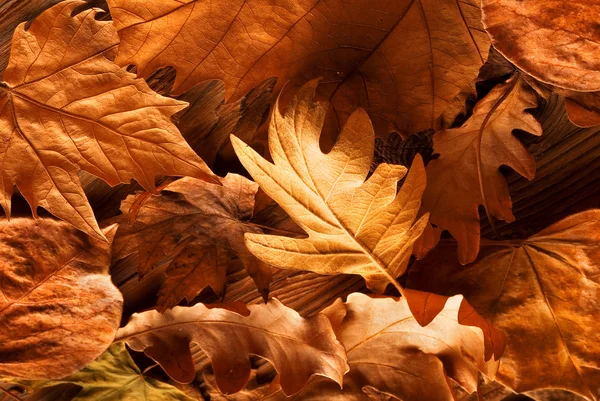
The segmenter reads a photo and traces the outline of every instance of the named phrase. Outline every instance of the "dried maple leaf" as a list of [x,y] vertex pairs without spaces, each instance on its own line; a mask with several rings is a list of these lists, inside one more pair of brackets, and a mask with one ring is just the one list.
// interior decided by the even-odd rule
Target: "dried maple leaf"
[[271,362],[280,375],[280,384],[285,394],[292,394],[301,390],[312,375],[327,377],[340,384],[348,368],[343,347],[336,339],[327,317],[320,315],[306,319],[293,310],[284,306],[275,298],[265,304],[249,306],[249,313],[246,317],[227,309],[210,309],[201,303],[191,307],[176,307],[162,314],[152,311],[134,314],[127,326],[119,330],[116,341],[125,341],[133,350],[142,351],[158,362],[173,379],[183,383],[192,381],[196,374],[189,347],[192,342],[200,346],[210,359],[218,386],[223,393],[233,393],[242,389],[249,379],[251,368],[249,358],[251,354],[260,356]]
[[24,381],[20,382],[28,388],[36,390],[65,383],[79,385],[82,389],[72,401],[96,401],[100,400],[121,401],[137,400],[142,401],[193,401],[193,399],[187,396],[176,388],[153,378],[143,375],[130,356],[123,344],[115,344],[110,347],[97,359],[78,372],[61,380],[29,382]]
[[600,210],[590,210],[567,218],[522,241],[491,242],[485,247],[478,261],[466,267],[454,262],[448,251],[457,249],[453,244],[446,244],[415,265],[409,276],[408,286],[442,293],[463,294],[482,316],[507,335],[507,345],[498,374],[497,380],[519,393],[541,388],[564,388],[594,400],[598,399],[600,336],[596,321],[600,305],[600,277],[598,263],[600,259]]
[[[108,270],[110,263],[110,244],[100,240],[92,239],[63,222],[47,219],[38,220],[18,218],[10,222],[0,221],[0,331],[0,376],[6,376],[30,379],[56,379],[72,374],[100,355],[111,343],[119,326],[123,301],[120,292],[112,283]],[[104,230],[104,234],[111,242],[117,226],[109,226]]]
[[[348,296],[347,302],[343,303],[340,299],[322,312],[328,316],[337,337],[346,349],[350,371],[344,378],[344,385],[342,390],[324,381],[313,381],[292,400],[370,400],[375,395],[392,395],[401,400],[455,401],[449,378],[454,380],[470,393],[476,391],[480,373],[493,377],[498,365],[497,361],[484,362],[484,336],[480,329],[459,324],[458,317],[463,298],[459,296],[448,299],[443,311],[427,326],[423,327],[414,319],[406,301],[392,298],[372,298],[363,294],[355,293]],[[285,399],[281,393],[267,400]]]
[[173,66],[178,70],[173,93],[182,93],[201,81],[215,78],[224,79],[230,97],[238,98],[267,77],[277,76],[281,85],[290,80],[299,85],[323,75],[327,84],[321,87],[322,94],[331,99],[338,118],[343,123],[357,106],[366,108],[377,126],[383,131],[398,129],[410,133],[432,128],[460,91],[471,85],[486,57],[490,42],[481,25],[478,0],[406,0],[374,3],[370,0],[361,0],[351,3],[335,3],[328,0],[230,0],[213,3],[196,0],[168,0],[149,2],[145,0],[107,0],[121,40],[117,62],[120,66],[135,64],[143,77],[160,67]]
[[440,154],[439,158],[430,162],[427,167],[428,184],[423,196],[423,211],[431,213],[431,223],[450,232],[459,244],[459,261],[464,264],[471,262],[476,258],[479,250],[480,234],[479,205],[484,205],[488,214],[500,220],[513,221],[512,204],[507,183],[499,169],[501,165],[507,165],[530,180],[535,176],[535,161],[528,151],[512,133],[514,129],[521,129],[533,135],[541,135],[542,129],[539,123],[525,110],[537,106],[536,94],[518,74],[505,83],[497,86],[477,104],[472,115],[462,127],[439,132],[434,135],[434,152]]
[[100,9],[89,9],[71,18],[72,10],[86,3],[76,0],[69,0],[50,8],[37,18],[26,31],[24,22],[15,30],[9,64],[3,74],[0,89],[0,173],[2,181],[0,203],[10,217],[11,197],[15,184],[31,206],[34,216],[38,205],[90,235],[103,238],[79,181],[78,172],[82,170],[97,176],[112,185],[129,182],[135,178],[148,192],[153,190],[156,175],[187,175],[215,181],[212,174],[201,159],[191,150],[170,120],[171,115],[185,107],[186,103],[159,96],[142,80],[122,69],[112,62],[119,40],[111,21],[98,21],[94,18]]
[[244,245],[244,233],[261,233],[262,231],[247,221],[252,215],[258,185],[240,175],[228,174],[222,181],[222,186],[213,185],[197,179],[186,177],[166,185],[161,195],[148,198],[137,210],[135,221],[132,225],[128,224],[131,206],[135,204],[136,196],[129,196],[122,204],[123,215],[112,221],[121,223],[114,242],[113,260],[122,259],[133,254],[137,254],[137,265],[140,276],[147,274],[155,265],[166,264],[167,277],[159,293],[158,310],[163,311],[176,305],[184,298],[190,301],[209,285],[219,296],[223,294],[228,266],[235,255],[239,258],[263,295],[267,297],[271,274],[270,267],[253,256]]
[[597,25],[600,18],[600,0],[574,1],[552,0],[482,0],[483,23],[492,40],[494,47],[516,66],[539,80],[560,87],[585,92],[600,90],[600,32]]
[[381,163],[366,182],[374,150],[374,132],[367,114],[359,109],[350,117],[331,152],[324,154],[319,148],[319,136],[328,105],[312,101],[317,81],[312,81],[304,86],[296,95],[286,113],[282,116],[277,105],[271,119],[269,138],[270,152],[275,164],[267,161],[239,139],[232,137],[232,143],[241,162],[269,197],[276,201],[309,236],[305,239],[246,233],[246,246],[259,258],[272,265],[292,270],[308,270],[321,274],[359,274],[365,278],[369,288],[382,292],[390,281],[402,291],[394,279],[404,272],[415,240],[419,237],[428,220],[426,215],[413,224],[420,206],[420,200],[426,180],[422,159],[418,155],[401,189],[397,194],[397,182],[406,174],[406,167]]

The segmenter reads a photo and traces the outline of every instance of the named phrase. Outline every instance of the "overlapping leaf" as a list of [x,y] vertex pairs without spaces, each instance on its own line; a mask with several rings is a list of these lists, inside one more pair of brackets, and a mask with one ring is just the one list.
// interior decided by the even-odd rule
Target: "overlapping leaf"
[[11,197],[15,184],[29,203],[35,213],[38,205],[90,235],[101,238],[102,234],[83,191],[77,173],[82,170],[97,176],[112,185],[129,182],[135,178],[147,191],[153,191],[156,175],[185,175],[212,180],[212,173],[189,147],[170,120],[171,115],[185,107],[186,103],[159,96],[141,80],[112,63],[119,40],[112,22],[95,20],[98,9],[87,10],[72,17],[71,13],[85,2],[68,0],[47,10],[25,30],[25,22],[15,30],[9,64],[2,77],[0,92],[0,175],[2,182],[0,201],[6,213],[10,214]]
[[133,400],[146,401],[194,401],[174,387],[153,378],[143,375],[129,355],[123,344],[114,344],[109,348],[97,359],[78,372],[61,380],[30,382],[20,382],[27,387],[34,390],[65,383],[74,384],[81,387],[81,390],[72,401],[129,401]]
[[281,206],[308,235],[305,239],[256,234],[246,234],[246,245],[257,257],[272,265],[295,270],[308,270],[322,274],[359,274],[365,278],[369,287],[377,291],[383,291],[388,283],[404,272],[415,240],[419,237],[427,221],[427,215],[414,224],[426,179],[422,160],[419,155],[398,194],[397,183],[406,173],[406,168],[396,165],[380,164],[370,178],[366,181],[374,151],[374,133],[367,114],[362,110],[356,111],[348,121],[331,152],[324,154],[319,147],[319,138],[327,107],[325,103],[314,103],[313,98],[317,82],[313,81],[300,89],[284,116],[276,106],[272,116],[269,134],[270,152],[275,164],[267,161],[239,139],[232,137],[234,148],[241,162],[265,192]]
[[[121,259],[133,254],[137,255],[137,264],[140,275],[144,276],[156,265],[167,264],[167,277],[159,293],[158,306],[161,311],[176,305],[184,298],[190,301],[209,285],[217,294],[223,294],[228,266],[234,256],[238,257],[255,281],[263,296],[267,296],[271,274],[269,266],[255,258],[244,245],[244,233],[262,233],[260,229],[246,221],[252,216],[258,185],[240,175],[230,174],[222,180],[222,187],[188,177],[180,179],[165,186],[161,196],[146,198],[146,194],[128,197],[122,204],[123,215],[115,220],[121,224],[115,239],[113,259]],[[135,205],[141,195],[146,202]],[[130,210],[134,204],[136,209]]]
[[507,334],[507,346],[498,375],[497,380],[518,392],[522,392],[544,388],[563,388],[580,394],[591,400],[599,400],[600,356],[600,331],[596,320],[600,307],[600,248],[599,244],[600,222],[600,210],[590,210],[567,218],[522,241],[492,243],[484,248],[485,252],[475,264],[464,267],[455,262],[453,255],[448,249],[457,249],[451,245],[438,249],[416,265],[409,277],[408,285],[422,289],[452,294],[462,293],[476,309],[496,327]]
[[493,45],[509,60],[521,69],[541,81],[563,88],[583,92],[600,91],[600,32],[597,24],[600,17],[600,0],[574,1],[550,0],[482,0],[483,16],[482,20],[486,30],[491,37]]
[[459,259],[462,264],[471,262],[478,256],[480,237],[480,219],[478,209],[479,205],[484,205],[489,215],[500,220],[513,221],[512,204],[507,183],[499,169],[500,165],[507,165],[530,180],[535,176],[535,161],[527,150],[513,134],[513,130],[519,129],[534,135],[541,135],[542,131],[540,124],[526,110],[537,106],[536,94],[519,75],[513,77],[507,82],[496,87],[476,105],[473,114],[462,127],[439,132],[434,135],[434,152],[440,154],[439,158],[430,162],[427,167],[428,184],[423,196],[423,211],[431,213],[431,223],[450,232],[459,244]]
[[308,80],[323,76],[327,84],[321,87],[322,94],[331,99],[338,119],[343,123],[358,106],[367,109],[379,132],[384,133],[391,129],[411,133],[434,127],[441,115],[450,108],[456,113],[452,100],[464,89],[470,87],[486,57],[490,42],[481,25],[479,1],[475,0],[405,0],[374,3],[370,0],[337,3],[327,0],[229,0],[213,3],[200,0],[164,0],[156,3],[143,0],[107,0],[121,40],[117,62],[121,65],[136,64],[141,75],[147,75],[160,67],[174,66],[177,70],[174,92],[181,93],[201,81],[215,78],[224,79],[229,94],[237,98],[268,77],[277,76],[281,85],[288,81],[301,85]]
[[[374,298],[354,292],[345,303],[338,301],[323,311],[330,319],[336,335],[346,349],[350,371],[345,377],[343,389],[336,388],[327,382],[315,381],[293,399],[307,401],[328,399],[337,400],[371,400],[375,397],[393,396],[401,400],[455,401],[452,388],[448,378],[452,378],[470,393],[476,391],[480,372],[493,378],[498,365],[497,361],[484,362],[484,336],[480,329],[458,324],[459,309],[463,300],[461,296],[450,298],[441,313],[426,327],[422,327],[413,317],[406,301],[389,298]],[[283,400],[287,398],[278,393],[267,400]]]
[[251,371],[249,354],[261,356],[271,362],[280,375],[282,389],[287,394],[293,394],[301,390],[312,375],[328,377],[340,385],[347,370],[344,348],[336,339],[330,323],[325,316],[321,315],[306,319],[273,298],[266,304],[249,306],[249,312],[246,316],[230,310],[216,308],[210,309],[200,303],[190,307],[176,307],[162,314],[152,311],[134,314],[128,325],[118,331],[117,341],[125,341],[133,350],[142,351],[158,362],[174,380],[184,383],[192,381],[196,374],[189,347],[192,342],[200,346],[210,359],[218,386],[223,393],[232,393],[241,390],[247,382]]
[[[110,263],[110,244],[103,241],[89,238],[65,223],[47,219],[19,219],[0,222],[0,375],[30,379],[56,379],[72,374],[99,356],[112,342],[120,322],[123,299],[120,293],[112,283],[108,270]],[[117,226],[109,226],[102,232],[111,242]]]

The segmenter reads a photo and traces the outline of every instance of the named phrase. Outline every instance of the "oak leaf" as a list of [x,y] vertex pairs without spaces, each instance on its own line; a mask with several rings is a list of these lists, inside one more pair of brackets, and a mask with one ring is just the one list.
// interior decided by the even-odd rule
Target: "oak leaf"
[[458,256],[461,263],[465,264],[474,261],[479,251],[480,231],[479,205],[484,205],[489,216],[509,222],[513,221],[512,204],[507,183],[499,169],[501,165],[509,166],[522,175],[531,180],[535,174],[535,160],[512,132],[516,128],[538,136],[542,134],[542,127],[526,110],[537,106],[536,94],[518,74],[506,82],[497,86],[475,106],[472,116],[460,127],[439,132],[434,135],[434,153],[438,153],[440,157],[428,163],[427,170],[428,184],[423,196],[423,211],[431,213],[430,222],[442,229],[449,231],[458,242],[459,250]]
[[[118,289],[113,285],[108,271],[110,263],[110,244],[100,240],[90,238],[65,223],[49,219],[30,219],[18,218],[9,223],[5,220],[0,222],[0,332],[0,375],[28,379],[58,379],[73,373],[98,357],[112,342],[120,322],[123,299]],[[103,233],[110,242],[116,230],[116,225],[105,228]]]
[[398,130],[410,133],[432,128],[462,90],[469,87],[486,58],[490,43],[481,25],[479,0],[406,0],[374,3],[369,0],[361,0],[351,3],[333,3],[327,0],[230,0],[213,3],[197,0],[149,2],[145,0],[107,0],[121,40],[117,62],[121,66],[136,64],[140,75],[145,76],[163,66],[173,66],[178,70],[173,93],[180,94],[205,79],[223,79],[228,90],[228,96],[239,97],[268,77],[277,76],[280,83],[277,90],[288,80],[299,86],[308,80],[323,76],[326,83],[320,88],[321,93],[332,101],[337,117],[343,124],[357,106],[367,109],[379,132]]
[[116,340],[126,342],[132,349],[142,352],[157,361],[174,380],[184,383],[192,381],[196,374],[190,351],[190,343],[195,343],[207,354],[211,362],[219,389],[224,393],[233,393],[242,389],[247,382],[251,373],[250,354],[257,355],[271,362],[280,375],[280,384],[285,394],[292,394],[301,390],[312,375],[327,377],[341,385],[342,379],[348,368],[343,347],[336,339],[330,324],[325,316],[319,315],[309,318],[303,318],[295,311],[282,305],[278,300],[272,299],[267,304],[251,305],[246,316],[230,310],[215,308],[210,309],[201,303],[191,307],[176,307],[162,314],[152,311],[134,314],[127,326],[119,330]]
[[332,150],[324,155],[319,146],[319,137],[328,105],[312,101],[317,81],[312,81],[304,86],[296,95],[286,113],[282,115],[277,104],[272,115],[269,133],[269,145],[274,164],[267,161],[239,139],[232,137],[232,143],[240,161],[269,197],[276,201],[308,235],[308,238],[292,238],[272,235],[246,234],[246,244],[252,253],[267,263],[286,269],[308,270],[321,274],[358,274],[364,277],[369,288],[382,292],[389,283],[404,272],[415,240],[419,237],[429,217],[424,216],[414,224],[426,179],[422,159],[417,156],[401,190],[397,193],[397,183],[406,173],[406,167],[381,163],[366,182],[374,150],[374,131],[367,115],[361,108],[350,117]]
[[567,89],[584,92],[600,91],[600,34],[597,23],[600,18],[600,1],[596,0],[583,1],[541,0],[482,0],[482,22],[492,41],[493,46],[510,61],[528,74],[543,82]]
[[464,267],[455,262],[451,254],[457,247],[451,243],[443,243],[425,259],[416,263],[409,276],[407,286],[450,295],[458,293],[463,294],[479,313],[507,335],[507,345],[496,380],[519,393],[544,388],[564,388],[593,400],[598,400],[600,337],[596,319],[600,306],[600,269],[598,265],[600,258],[599,234],[600,230],[600,210],[590,210],[567,218],[522,241],[491,242],[484,247],[477,263]]
[[[449,298],[444,308],[428,326],[423,327],[414,319],[405,299],[374,298],[358,293],[349,294],[346,304],[339,299],[321,313],[328,316],[337,337],[346,349],[350,371],[344,378],[343,390],[326,382],[315,380],[293,399],[302,400],[372,400],[374,396],[391,395],[401,400],[455,401],[449,378],[454,380],[469,393],[477,391],[480,373],[493,378],[499,361],[484,362],[484,337],[481,329],[458,324],[459,309],[463,302],[462,295]],[[270,401],[287,399],[281,393],[266,399]]]
[[[122,202],[123,215],[111,221],[120,223],[114,242],[113,261],[136,254],[136,263],[140,276],[146,275],[154,266],[167,265],[166,273],[167,277],[158,295],[158,310],[163,311],[176,305],[184,298],[190,301],[209,285],[218,295],[223,295],[228,265],[235,256],[239,258],[264,297],[267,297],[271,274],[270,267],[253,256],[244,244],[244,233],[262,233],[261,229],[247,221],[252,215],[258,185],[244,177],[229,173],[222,181],[222,186],[213,185],[197,179],[186,177],[173,182],[165,186],[160,196],[132,195]],[[132,215],[130,210],[141,197],[146,201],[137,205],[136,215],[132,225],[127,224]]]
[[187,396],[176,388],[153,378],[143,375],[130,356],[123,344],[113,344],[97,359],[78,372],[59,380],[48,381],[20,382],[29,389],[36,390],[60,384],[73,384],[81,387],[81,390],[72,401],[96,401],[100,400],[121,401],[137,400],[142,401],[193,401],[193,399]]
[[0,90],[0,172],[2,183],[0,203],[10,217],[11,197],[15,184],[29,203],[34,214],[38,205],[93,237],[103,237],[79,181],[78,172],[82,170],[99,177],[111,185],[137,180],[146,190],[153,191],[156,175],[187,175],[214,181],[212,174],[201,159],[188,146],[170,119],[171,115],[185,107],[186,103],[159,96],[142,80],[120,68],[111,61],[115,56],[118,37],[112,23],[94,19],[100,9],[89,9],[71,17],[71,13],[85,2],[76,0],[68,0],[52,7],[36,18],[28,29],[22,24],[15,30],[9,64],[3,75]]

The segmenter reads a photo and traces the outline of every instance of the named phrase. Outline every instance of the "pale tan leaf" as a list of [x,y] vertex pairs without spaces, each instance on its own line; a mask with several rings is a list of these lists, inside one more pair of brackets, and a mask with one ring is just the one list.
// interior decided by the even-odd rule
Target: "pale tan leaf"
[[267,195],[276,201],[308,235],[308,238],[292,238],[272,235],[246,234],[246,244],[251,252],[267,263],[286,269],[307,270],[322,274],[358,274],[365,278],[370,289],[382,292],[389,283],[404,272],[415,240],[419,237],[427,221],[428,215],[415,222],[426,180],[422,159],[418,155],[399,193],[396,184],[405,175],[407,168],[398,165],[380,164],[366,182],[373,156],[374,142],[373,129],[366,113],[359,109],[349,119],[332,150],[324,155],[319,146],[319,138],[327,105],[313,102],[317,81],[312,81],[300,90],[283,116],[277,106],[272,114],[269,136],[270,153],[275,164],[267,161],[239,139],[232,137],[233,146],[241,162]]

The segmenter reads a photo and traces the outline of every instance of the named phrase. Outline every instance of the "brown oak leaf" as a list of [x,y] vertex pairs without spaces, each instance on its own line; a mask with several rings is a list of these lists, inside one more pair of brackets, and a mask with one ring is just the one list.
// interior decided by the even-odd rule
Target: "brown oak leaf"
[[[114,242],[113,260],[122,259],[136,253],[139,274],[143,277],[155,266],[166,264],[166,278],[158,295],[158,310],[163,311],[176,305],[184,298],[190,301],[209,285],[218,295],[223,295],[228,265],[237,256],[255,282],[263,297],[267,297],[271,274],[270,267],[253,256],[244,244],[244,233],[262,233],[262,231],[247,221],[252,215],[258,185],[244,177],[229,173],[222,181],[222,186],[213,185],[197,179],[186,177],[173,182],[165,186],[161,195],[146,198],[146,194],[128,197],[121,205],[123,214],[113,221],[121,223]],[[138,208],[134,222],[129,226],[131,208],[140,197],[145,200]]]
[[157,2],[142,0],[107,0],[121,40],[117,62],[121,66],[136,64],[140,75],[146,76],[160,67],[173,66],[178,70],[173,93],[182,93],[203,80],[218,78],[225,81],[229,97],[238,98],[266,78],[276,75],[279,79],[278,91],[288,80],[299,86],[322,75],[325,83],[320,89],[321,94],[331,99],[337,119],[343,124],[359,105],[367,110],[380,133],[395,130],[411,133],[434,127],[440,117],[449,107],[454,108],[452,101],[463,89],[470,87],[487,55],[490,42],[481,25],[479,0],[404,0],[374,3],[370,0],[337,3],[330,0],[224,0],[217,3],[198,0],[164,0]]
[[146,190],[153,191],[157,175],[185,175],[216,181],[205,164],[189,147],[170,119],[171,115],[185,107],[186,103],[157,95],[145,83],[112,62],[119,40],[112,23],[94,19],[100,9],[89,9],[71,17],[71,13],[85,2],[77,0],[68,0],[52,7],[36,18],[28,29],[22,24],[15,30],[9,64],[2,76],[0,92],[0,175],[2,182],[0,201],[6,213],[10,216],[11,197],[15,184],[29,203],[34,214],[39,206],[90,235],[104,238],[78,179],[78,172],[82,170],[99,177],[111,185],[137,180]]
[[548,388],[560,388],[567,389],[593,400],[599,399],[600,367],[598,356],[600,352],[600,332],[596,324],[600,303],[600,269],[597,264],[600,259],[600,210],[590,210],[569,217],[552,225],[526,240],[487,243],[476,263],[464,267],[454,260],[455,243],[443,243],[425,259],[416,263],[409,276],[408,286],[420,289],[447,294],[463,294],[481,315],[507,335],[507,345],[496,380],[519,392]]
[[483,204],[489,216],[509,222],[514,221],[509,190],[505,178],[499,170],[500,165],[509,166],[522,175],[531,180],[535,174],[535,161],[524,146],[513,134],[513,130],[519,129],[538,136],[542,134],[542,127],[526,110],[537,106],[536,94],[520,76],[516,75],[505,83],[497,86],[477,104],[471,117],[460,127],[439,132],[434,135],[434,153],[438,153],[440,157],[428,163],[427,170],[428,184],[423,196],[423,211],[431,213],[430,222],[442,229],[449,231],[459,244],[459,261],[464,264],[472,262],[478,255],[480,239],[480,221],[478,209]]
[[109,243],[88,237],[64,222],[48,219],[32,219],[18,218],[9,223],[5,220],[0,222],[0,361],[0,376],[30,379],[58,379],[76,372],[95,359],[112,343],[120,322],[123,299],[120,292],[113,284],[108,271],[110,263],[110,244],[116,231],[115,224],[102,230]]
[[195,370],[190,349],[190,343],[196,343],[209,356],[219,389],[224,393],[233,393],[242,389],[248,381],[251,371],[250,354],[259,356],[271,362],[279,374],[281,387],[286,394],[291,395],[301,390],[313,375],[324,376],[341,385],[343,376],[348,370],[344,348],[336,339],[328,319],[322,315],[304,318],[275,299],[271,299],[268,303],[248,306],[249,313],[245,316],[226,309],[210,308],[200,303],[192,307],[176,307],[162,314],[152,311],[134,314],[126,327],[119,329],[116,340],[125,342],[134,350],[144,352],[159,363],[174,380],[185,383],[194,380]]
[[539,80],[562,88],[585,92],[600,91],[600,31],[597,24],[600,19],[600,0],[573,1],[553,0],[482,0],[483,24],[490,37],[495,48],[516,66]]
[[267,263],[286,269],[311,271],[321,274],[357,274],[364,277],[369,288],[382,293],[390,282],[403,291],[394,279],[404,272],[409,259],[414,241],[418,238],[427,222],[428,215],[424,216],[415,223],[426,181],[422,159],[418,155],[401,189],[397,194],[397,183],[406,174],[407,168],[397,165],[381,163],[366,182],[374,151],[374,131],[366,112],[360,109],[353,114],[346,124],[332,150],[325,155],[320,149],[319,138],[327,107],[327,103],[313,102],[317,81],[312,81],[304,86],[292,101],[286,113],[282,115],[277,104],[271,118],[268,144],[274,165],[264,159],[242,141],[232,136],[232,143],[241,162],[266,194],[278,203],[307,234],[309,238],[296,238],[257,234],[245,234],[246,244],[252,253]]
[[[498,366],[498,361],[484,362],[484,333],[478,328],[458,324],[459,309],[463,302],[462,295],[449,298],[443,310],[427,327],[423,327],[414,319],[405,299],[374,298],[358,293],[352,293],[345,304],[339,299],[321,313],[328,316],[337,337],[346,349],[350,371],[344,378],[343,390],[323,380],[314,380],[301,392],[290,399],[303,401],[330,400],[346,400],[367,401],[379,396],[391,395],[401,400],[455,401],[450,377],[469,393],[477,391],[480,373],[492,378]],[[266,400],[284,400],[288,398],[279,393]]]

